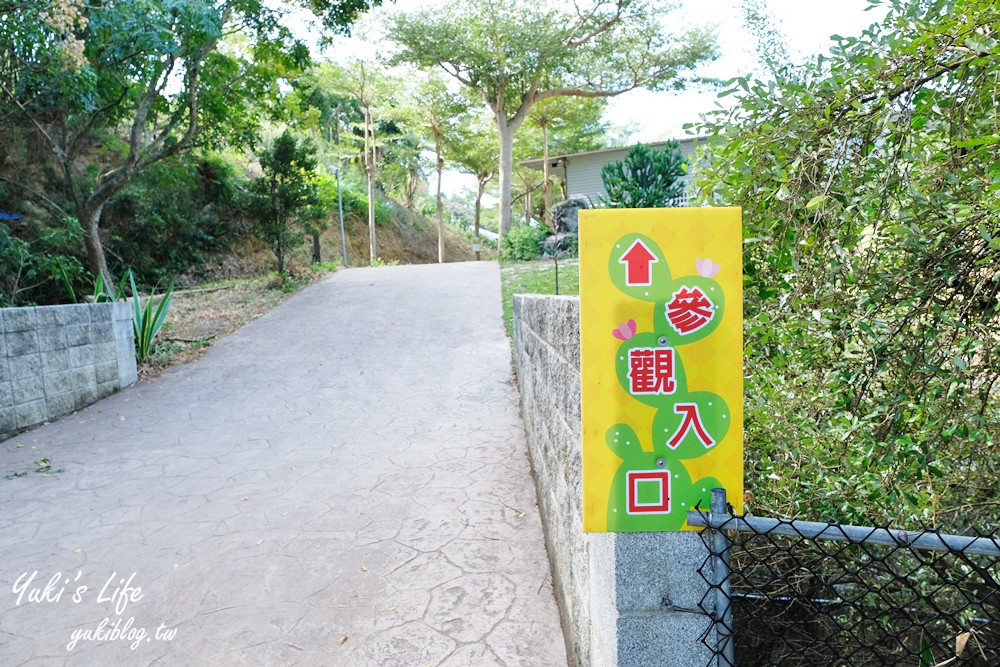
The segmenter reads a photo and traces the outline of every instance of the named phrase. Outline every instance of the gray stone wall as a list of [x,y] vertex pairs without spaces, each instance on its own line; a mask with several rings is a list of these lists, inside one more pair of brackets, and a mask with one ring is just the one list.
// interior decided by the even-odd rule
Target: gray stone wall
[[705,665],[712,655],[700,641],[711,622],[697,607],[709,587],[696,571],[707,558],[707,551],[696,533],[584,533],[582,526],[582,474],[579,306],[577,297],[518,295],[514,298],[515,359],[523,416],[552,570],[572,666]]
[[17,431],[74,411],[135,382],[137,377],[131,307],[127,302],[0,309],[0,440]]

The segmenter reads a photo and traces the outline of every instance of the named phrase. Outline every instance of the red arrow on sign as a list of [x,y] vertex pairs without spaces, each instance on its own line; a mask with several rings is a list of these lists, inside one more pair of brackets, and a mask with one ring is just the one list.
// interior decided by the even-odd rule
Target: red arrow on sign
[[619,259],[618,263],[626,265],[626,286],[647,286],[651,284],[651,265],[659,261],[658,257],[650,251],[641,239],[637,239]]

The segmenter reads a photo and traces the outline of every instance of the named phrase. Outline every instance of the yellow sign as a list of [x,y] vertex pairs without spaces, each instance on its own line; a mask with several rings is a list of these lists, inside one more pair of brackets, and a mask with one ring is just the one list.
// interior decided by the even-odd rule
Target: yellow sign
[[742,339],[742,270],[741,211],[737,208],[675,208],[671,209],[613,209],[581,211],[579,229],[583,455],[584,530],[590,532],[674,531],[688,528],[685,514],[697,504],[709,508],[711,488],[725,486],[738,512],[742,511],[743,484]]

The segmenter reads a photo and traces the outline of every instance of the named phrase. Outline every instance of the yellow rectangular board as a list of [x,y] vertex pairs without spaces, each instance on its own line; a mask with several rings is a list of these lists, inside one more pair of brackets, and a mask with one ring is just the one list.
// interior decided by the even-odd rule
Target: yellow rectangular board
[[584,530],[588,532],[637,532],[686,530],[686,513],[697,504],[708,510],[712,487],[725,487],[738,512],[742,512],[743,484],[742,253],[741,209],[737,208],[690,208],[662,209],[609,209],[580,211],[579,226]]

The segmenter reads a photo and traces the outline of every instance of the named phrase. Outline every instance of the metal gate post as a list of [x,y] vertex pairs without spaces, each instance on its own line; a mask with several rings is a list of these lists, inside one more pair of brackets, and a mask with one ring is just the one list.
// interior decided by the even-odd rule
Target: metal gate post
[[713,570],[716,587],[716,596],[715,611],[719,667],[734,667],[733,619],[731,596],[729,539],[724,529],[715,525],[716,519],[728,515],[726,492],[724,488],[714,488],[711,493],[711,514],[709,523],[713,526],[712,547]]

